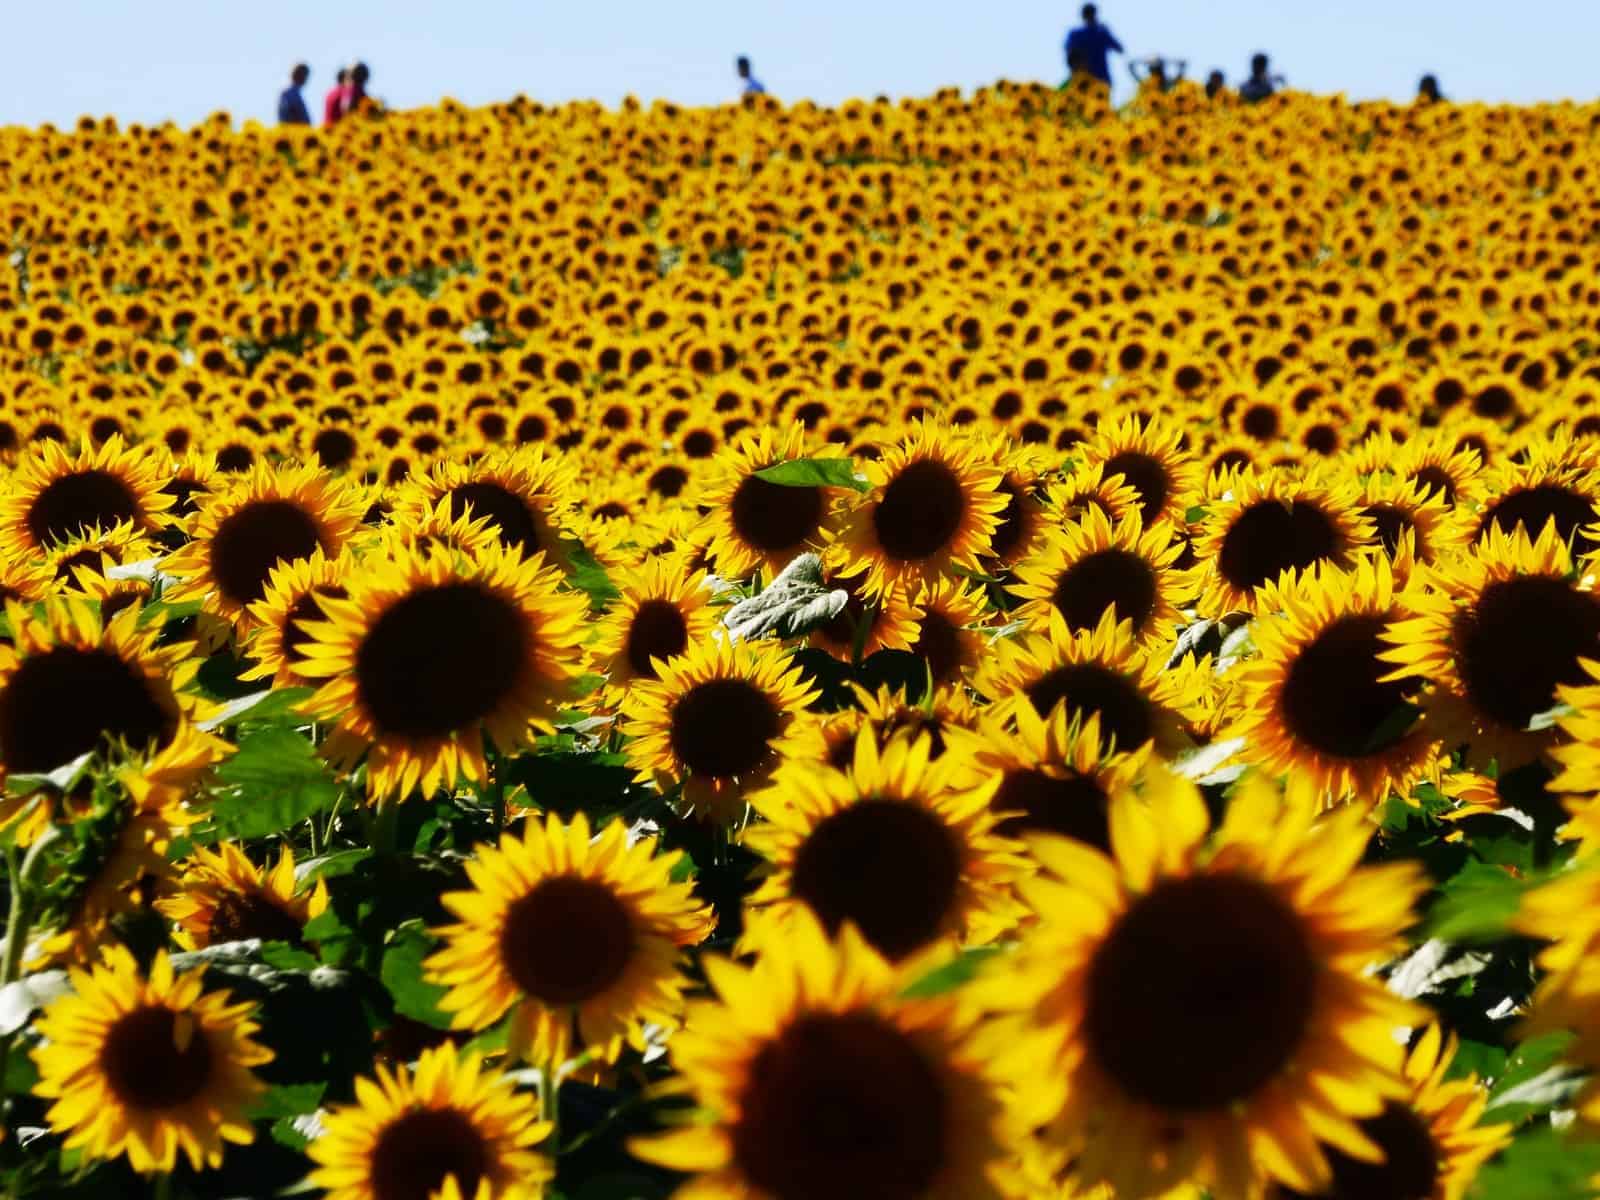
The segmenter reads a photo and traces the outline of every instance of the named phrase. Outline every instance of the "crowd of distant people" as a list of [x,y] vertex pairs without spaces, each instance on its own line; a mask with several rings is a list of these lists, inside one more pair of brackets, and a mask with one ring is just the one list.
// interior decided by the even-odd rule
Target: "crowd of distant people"
[[[1126,54],[1122,45],[1108,27],[1099,20],[1097,5],[1091,3],[1083,5],[1080,25],[1068,32],[1064,46],[1069,82],[1087,78],[1111,86],[1110,54]],[[1149,56],[1128,61],[1129,72],[1140,86],[1149,83],[1163,91],[1169,90],[1185,77],[1187,60]],[[1268,54],[1257,52],[1251,57],[1249,73],[1236,89],[1239,98],[1249,104],[1267,99],[1285,86],[1285,77],[1272,71]],[[1418,90],[1418,101],[1432,103],[1443,99],[1437,79],[1433,74],[1422,76]],[[1209,72],[1204,87],[1207,97],[1214,98],[1229,89],[1223,70],[1214,69]]]
[[[334,84],[324,96],[322,124],[330,127],[371,100],[367,90],[371,72],[363,61],[350,66],[338,68]],[[310,125],[314,123],[303,91],[312,72],[307,64],[301,62],[292,69],[289,86],[280,95],[278,105],[279,124]]]
[[[1069,31],[1064,44],[1069,83],[1086,79],[1111,85],[1110,54],[1126,54],[1123,45],[1099,18],[1097,4],[1083,5],[1080,25]],[[322,125],[331,126],[369,101],[367,86],[371,73],[364,62],[338,69],[335,84],[324,96]],[[1166,92],[1183,80],[1188,68],[1187,60],[1153,55],[1127,61],[1129,72],[1140,87],[1150,85]],[[1235,88],[1240,99],[1251,104],[1269,98],[1286,85],[1285,77],[1272,71],[1268,54],[1257,52],[1252,56],[1248,75]],[[313,120],[302,91],[310,78],[310,67],[302,62],[292,69],[290,86],[279,95],[278,118],[281,124],[313,125]],[[750,58],[741,54],[734,62],[741,95],[763,95],[768,90],[754,74]],[[1419,82],[1417,99],[1428,104],[1444,100],[1436,76],[1426,73]],[[1212,68],[1204,84],[1205,94],[1212,99],[1229,89],[1224,71]]]

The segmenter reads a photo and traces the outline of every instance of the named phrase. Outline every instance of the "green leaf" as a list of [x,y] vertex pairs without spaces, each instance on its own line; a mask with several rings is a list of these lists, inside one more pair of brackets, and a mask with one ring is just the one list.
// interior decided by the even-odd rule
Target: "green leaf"
[[1376,754],[1400,741],[1422,716],[1424,710],[1420,706],[1402,701],[1379,724],[1367,739],[1362,750],[1362,754]]
[[754,476],[767,482],[788,487],[842,487],[861,492],[870,490],[870,483],[856,472],[853,460],[846,458],[799,458],[785,461],[754,472]]
[[1577,712],[1572,705],[1562,702],[1532,715],[1525,726],[1526,730],[1532,732],[1542,731],[1558,725],[1561,720]]
[[271,1087],[247,1110],[251,1120],[291,1118],[312,1112],[318,1107],[327,1084],[321,1081],[296,1084],[282,1084]]
[[1200,783],[1231,782],[1231,779],[1215,778],[1220,774],[1230,774],[1222,770],[1234,756],[1245,748],[1245,738],[1233,738],[1215,741],[1182,753],[1172,761],[1171,768],[1173,772],[1187,779]]
[[280,970],[300,970],[309,971],[315,969],[319,964],[318,960],[311,954],[305,950],[282,941],[263,942],[259,957],[263,963]]
[[999,946],[971,947],[960,952],[956,957],[921,976],[902,991],[901,996],[906,999],[924,999],[936,997],[953,991],[971,981],[987,961],[1002,950]]
[[1195,524],[1205,519],[1208,515],[1208,509],[1204,506],[1200,505],[1196,505],[1188,508],[1185,513],[1185,522],[1188,524]]
[[1427,930],[1428,936],[1448,942],[1495,940],[1505,935],[1510,922],[1517,912],[1527,882],[1503,868],[1471,860],[1441,887],[1442,895],[1430,911]]
[[571,585],[589,596],[592,611],[601,612],[620,596],[620,592],[610,578],[605,569],[582,543],[574,539],[562,539],[560,544],[568,566],[567,580]]
[[13,796],[27,796],[40,791],[52,791],[64,794],[71,791],[80,783],[94,759],[95,751],[88,751],[69,762],[47,772],[27,773],[18,772],[7,775],[4,789]]
[[253,723],[274,723],[296,715],[295,708],[314,694],[314,689],[307,687],[266,688],[230,701],[212,716],[198,724],[199,728],[207,732],[248,720]]
[[1481,1170],[1468,1196],[1470,1200],[1588,1200],[1595,1195],[1593,1180],[1600,1171],[1600,1142],[1583,1139],[1570,1139],[1548,1126],[1541,1126],[1516,1139],[1501,1155]]
[[437,948],[419,921],[406,923],[400,927],[384,952],[380,974],[384,986],[394,1000],[396,1012],[434,1027],[444,1029],[450,1027],[451,1017],[436,1006],[448,990],[424,980],[422,962]]
[[357,868],[362,862],[371,857],[373,852],[370,848],[360,847],[336,852],[296,862],[295,877],[297,883],[317,878],[332,878],[348,874]]
[[218,794],[212,809],[213,820],[223,833],[238,838],[255,838],[278,833],[333,805],[339,789],[307,737],[290,729],[272,726],[246,735],[236,753],[217,768]]

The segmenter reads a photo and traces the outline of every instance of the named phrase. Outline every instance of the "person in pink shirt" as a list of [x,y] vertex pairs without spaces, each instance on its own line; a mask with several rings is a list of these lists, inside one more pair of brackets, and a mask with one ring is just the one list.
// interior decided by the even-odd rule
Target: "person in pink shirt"
[[350,71],[346,68],[341,68],[337,74],[335,85],[326,93],[324,105],[324,126],[331,126],[341,119],[349,109],[351,101]]

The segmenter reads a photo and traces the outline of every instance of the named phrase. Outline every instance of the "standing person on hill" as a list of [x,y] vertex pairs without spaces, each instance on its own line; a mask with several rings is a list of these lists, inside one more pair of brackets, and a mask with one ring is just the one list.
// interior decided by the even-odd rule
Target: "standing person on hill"
[[1285,82],[1282,76],[1270,73],[1268,55],[1258,52],[1252,56],[1250,76],[1239,86],[1238,95],[1247,102],[1254,103],[1272,96]]
[[348,109],[350,92],[350,71],[346,68],[340,68],[337,74],[335,84],[326,94],[324,104],[324,126],[331,126],[337,123]]
[[753,75],[750,59],[746,56],[741,55],[736,60],[736,71],[739,78],[742,82],[741,87],[742,94],[764,94],[766,90],[763,84]]
[[1124,48],[1107,27],[1099,23],[1097,5],[1085,4],[1081,11],[1083,24],[1069,32],[1064,47],[1069,73],[1084,73],[1110,86],[1108,55],[1113,51],[1122,53]]
[[357,62],[351,69],[349,77],[348,96],[344,110],[346,114],[357,111],[368,98],[367,84],[370,78],[370,70],[364,62]]
[[281,93],[278,103],[278,121],[282,124],[311,125],[311,119],[301,90],[309,78],[310,68],[302,62],[294,67],[291,74],[291,85]]

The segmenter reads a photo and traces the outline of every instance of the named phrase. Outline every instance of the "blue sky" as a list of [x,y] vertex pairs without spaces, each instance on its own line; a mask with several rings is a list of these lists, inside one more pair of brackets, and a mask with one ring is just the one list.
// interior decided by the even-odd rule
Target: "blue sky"
[[[426,104],[446,94],[473,104],[524,92],[549,102],[586,96],[612,104],[628,93],[694,104],[720,102],[733,92],[731,58],[746,51],[772,92],[833,103],[852,96],[921,94],[948,83],[970,88],[998,78],[1059,80],[1062,36],[1079,5],[1015,0],[682,0],[677,4],[631,0],[266,0],[16,0],[6,8],[7,61],[0,73],[0,124],[69,123],[81,113],[113,113],[123,120],[195,122],[218,107],[244,117],[270,118],[289,65],[302,57],[314,67],[310,93],[319,98],[339,62],[361,56],[374,68],[373,91],[400,108]],[[1452,98],[1520,101],[1588,97],[1599,89],[1600,1],[1536,0],[1513,4],[1447,0],[1104,0],[1102,15],[1131,51],[1188,57],[1193,74],[1220,66],[1235,80],[1255,48],[1266,49],[1295,86],[1363,97],[1407,97],[1424,69],[1436,71]]]

